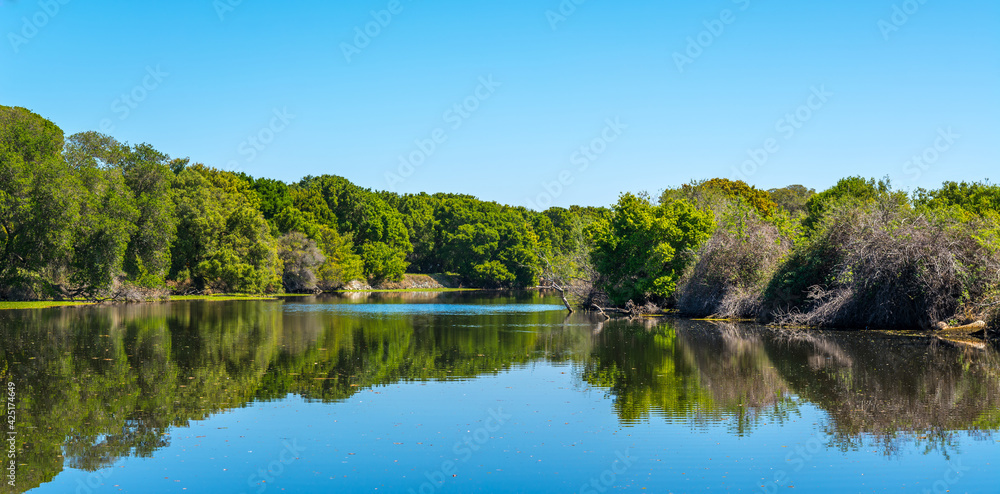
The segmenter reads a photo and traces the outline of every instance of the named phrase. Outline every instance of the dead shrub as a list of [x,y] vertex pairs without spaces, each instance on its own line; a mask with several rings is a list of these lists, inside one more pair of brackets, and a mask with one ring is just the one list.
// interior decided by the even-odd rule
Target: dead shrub
[[119,303],[138,303],[159,300],[165,300],[169,299],[169,289],[165,288],[153,288],[140,286],[120,280],[110,289],[107,300]]
[[744,208],[735,208],[722,218],[721,225],[701,248],[695,266],[685,276],[678,289],[677,307],[682,313],[699,317],[739,318],[756,317],[760,314],[765,288],[780,262],[790,249],[791,241],[784,236],[775,225],[761,218],[755,211]]
[[995,248],[980,235],[988,229],[978,220],[962,222],[946,214],[914,210],[895,201],[884,200],[862,205],[845,205],[829,213],[799,258],[826,257],[810,261],[813,265],[829,267],[829,272],[811,274],[823,280],[808,288],[806,301],[799,307],[776,315],[779,323],[793,325],[864,328],[931,328],[936,322],[953,318],[961,309],[981,300],[998,285],[998,258]]

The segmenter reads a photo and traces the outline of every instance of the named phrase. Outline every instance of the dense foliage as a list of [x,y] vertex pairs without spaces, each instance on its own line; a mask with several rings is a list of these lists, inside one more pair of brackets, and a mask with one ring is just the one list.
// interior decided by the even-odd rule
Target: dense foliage
[[580,209],[539,212],[482,201],[468,195],[402,195],[368,190],[335,175],[309,176],[294,184],[215,169],[183,159],[173,159],[146,144],[132,146],[92,131],[65,138],[57,125],[23,108],[0,107],[0,299],[70,298],[139,300],[168,293],[313,291],[337,289],[354,280],[367,284],[400,281],[406,273],[449,273],[466,285],[490,288],[530,287],[539,283],[544,261],[585,248],[573,233],[594,210]]
[[397,286],[406,274],[437,275],[467,287],[494,288],[552,287],[563,293],[566,306],[672,307],[690,315],[757,318],[784,323],[826,326],[926,327],[1000,317],[1000,185],[946,182],[937,190],[896,191],[888,179],[846,178],[820,193],[799,184],[764,191],[741,181],[717,178],[665,189],[655,204],[647,195],[626,193],[610,208],[553,208],[539,212],[456,194],[400,194],[370,190],[335,175],[308,176],[293,184],[220,170],[165,155],[147,144],[129,145],[92,131],[66,137],[55,124],[23,108],[0,107],[0,300],[37,299],[141,300],[173,293],[236,292],[258,293],[330,291],[354,282]]
[[722,211],[732,202],[740,202],[756,210],[759,215],[769,217],[779,212],[779,207],[769,192],[761,190],[749,185],[742,181],[717,178],[712,180],[698,181],[683,185],[679,188],[667,189],[661,194],[660,202],[665,203],[675,200],[685,200],[704,210],[712,210],[718,213]]
[[647,199],[630,194],[623,194],[607,219],[598,220],[587,230],[593,242],[592,260],[602,278],[598,285],[607,292],[611,301],[619,305],[631,300],[665,300],[673,294],[680,276],[694,258],[694,252],[709,236],[715,225],[711,215],[697,209],[688,202],[676,199],[654,207]]

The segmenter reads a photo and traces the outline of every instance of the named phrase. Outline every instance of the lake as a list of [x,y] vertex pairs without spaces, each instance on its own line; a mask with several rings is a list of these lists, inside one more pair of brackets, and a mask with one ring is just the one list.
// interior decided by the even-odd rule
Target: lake
[[786,492],[1000,492],[1000,355],[994,346],[956,343],[921,334],[782,330],[757,326],[663,318],[607,321],[590,314],[567,315],[558,298],[536,293],[455,292],[292,297],[276,301],[189,302],[0,312],[0,380],[15,409],[4,418],[4,492],[71,493],[125,492],[140,493],[388,492],[392,493],[693,491]]

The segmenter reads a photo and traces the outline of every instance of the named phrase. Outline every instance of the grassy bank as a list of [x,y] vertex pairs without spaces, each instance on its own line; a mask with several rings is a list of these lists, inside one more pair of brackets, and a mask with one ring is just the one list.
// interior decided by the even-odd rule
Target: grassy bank
[[[292,297],[309,296],[309,294],[289,294],[267,295],[233,294],[221,294],[219,295],[194,295],[172,296],[167,301],[221,301],[278,300],[279,297]],[[41,309],[57,307],[64,307],[98,305],[94,302],[84,301],[42,301],[6,302],[0,301],[0,310],[35,309]],[[161,302],[161,300],[150,300],[142,303]]]
[[0,310],[31,309],[41,309],[55,307],[80,306],[93,305],[93,302],[68,301],[31,301],[29,302],[0,302]]
[[[234,301],[272,301],[284,298],[309,297],[314,294],[279,294],[265,295],[243,294],[218,294],[216,295],[182,295],[172,296],[167,300],[151,300],[141,303],[183,301],[207,301],[211,302]],[[8,302],[0,301],[0,310],[40,309],[59,307],[98,305],[94,302],[80,301],[42,301]],[[448,292],[475,291],[479,289],[437,288],[429,289],[383,289],[361,290],[349,290],[337,291],[332,293],[400,293],[423,292]]]

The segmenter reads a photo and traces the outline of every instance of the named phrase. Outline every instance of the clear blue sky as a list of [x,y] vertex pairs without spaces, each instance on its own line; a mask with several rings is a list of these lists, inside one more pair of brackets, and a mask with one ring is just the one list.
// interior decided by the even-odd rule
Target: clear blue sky
[[[148,142],[172,156],[292,182],[307,174],[339,174],[362,186],[404,192],[461,192],[516,205],[609,205],[623,191],[655,191],[694,179],[735,176],[764,189],[798,183],[822,190],[846,175],[891,176],[900,188],[932,187],[944,180],[994,180],[1000,154],[1000,2],[992,0],[846,0],[819,3],[796,0],[628,1],[491,0],[471,2],[421,0],[326,2],[244,0],[230,9],[228,1],[112,2],[4,0],[0,6],[0,104],[26,107],[56,122],[68,133],[99,129],[130,143]],[[424,157],[416,140],[431,141],[439,139],[420,165],[400,174],[400,156]],[[370,12],[395,9],[377,25]],[[542,184],[560,180],[566,183],[547,192]],[[356,35],[366,28],[377,35],[367,40]],[[926,154],[925,169],[909,159]],[[746,165],[751,153],[762,163]],[[589,158],[578,149],[591,146]]]

